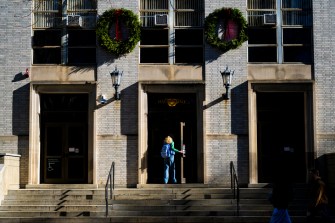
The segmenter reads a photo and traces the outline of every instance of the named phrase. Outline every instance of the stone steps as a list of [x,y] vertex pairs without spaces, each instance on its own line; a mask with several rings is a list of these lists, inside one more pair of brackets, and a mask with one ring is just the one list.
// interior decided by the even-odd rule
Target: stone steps
[[[63,222],[83,223],[88,222],[187,222],[217,222],[234,223],[251,222],[264,223],[269,221],[273,208],[267,199],[270,189],[268,188],[241,188],[240,195],[239,215],[237,217],[236,202],[233,198],[232,192],[230,188],[220,188],[199,186],[177,185],[156,185],[152,187],[134,188],[116,188],[113,192],[113,199],[109,199],[108,214],[106,218],[105,193],[105,189],[81,189],[77,188],[69,189],[64,188],[60,189],[31,189],[11,190],[5,198],[0,207],[0,223],[15,223],[46,222],[50,223]],[[296,199],[291,205],[289,210],[290,214],[295,220],[294,222],[304,222],[305,209],[303,199]]]
[[[255,217],[249,216],[239,216],[241,217],[233,216],[199,216],[195,217],[185,216],[155,216],[145,217],[147,216],[133,217],[124,216],[116,217],[82,217],[67,217],[45,218],[41,217],[29,218],[11,218],[1,219],[1,223],[65,223],[112,223],[110,222],[117,223],[133,222],[142,223],[205,223],[269,223],[269,217],[263,217],[259,216]],[[297,223],[303,223],[307,220],[303,217],[291,217],[292,222]]]

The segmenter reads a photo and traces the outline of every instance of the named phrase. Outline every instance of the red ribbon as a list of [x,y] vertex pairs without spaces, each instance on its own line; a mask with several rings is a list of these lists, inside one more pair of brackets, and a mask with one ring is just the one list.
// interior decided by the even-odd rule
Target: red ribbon
[[233,21],[231,17],[232,13],[231,14],[231,9],[229,9],[225,11],[224,25],[225,29],[223,40],[225,41],[229,41],[236,38],[238,35],[237,30],[238,32],[238,27],[235,21]]
[[115,28],[116,40],[118,41],[122,40],[122,35],[121,28],[119,24],[119,17],[122,13],[122,11],[120,8],[118,11],[117,9],[115,13],[116,23]]

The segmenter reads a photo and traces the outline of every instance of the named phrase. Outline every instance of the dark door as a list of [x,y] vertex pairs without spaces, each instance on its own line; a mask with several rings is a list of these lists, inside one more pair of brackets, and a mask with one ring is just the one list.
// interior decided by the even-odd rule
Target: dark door
[[87,147],[88,143],[87,138],[88,126],[87,128],[88,118],[88,96],[84,94],[45,94],[41,96],[41,172],[41,183],[87,183],[87,177],[88,151]]
[[263,93],[257,93],[257,133],[258,137],[257,141],[258,149],[258,177],[260,183],[266,183],[273,182],[279,175],[284,174],[287,180],[291,180],[294,182],[305,182],[306,172],[305,134],[304,92],[265,92]]
[[[197,178],[197,161],[196,128],[197,124],[196,115],[196,94],[149,94],[148,97],[149,104],[148,125],[149,129],[148,140],[148,183],[163,183],[163,159],[160,155],[160,150],[163,144],[163,140],[168,135],[172,137],[175,143],[175,147],[180,150],[182,146],[181,143],[181,122],[185,123],[183,130],[183,142],[186,148],[186,157],[183,158],[183,173],[186,183],[195,183]],[[181,157],[179,153],[175,157],[177,182],[181,183]]]
[[45,124],[45,149],[44,164],[45,168],[44,175],[45,183],[76,183],[85,182],[87,169],[86,167],[87,161],[87,152],[85,140],[86,140],[86,130],[85,126],[78,124]]

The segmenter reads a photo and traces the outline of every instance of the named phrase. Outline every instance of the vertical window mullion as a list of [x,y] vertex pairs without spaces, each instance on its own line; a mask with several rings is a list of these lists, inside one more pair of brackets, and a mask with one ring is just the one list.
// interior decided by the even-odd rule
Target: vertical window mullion
[[277,15],[277,22],[276,26],[277,32],[277,62],[280,64],[284,63],[283,62],[283,41],[282,34],[283,36],[282,18],[282,0],[277,0],[277,7],[276,11]]
[[168,31],[169,39],[169,48],[168,52],[169,52],[168,58],[169,62],[170,65],[174,64],[175,60],[175,50],[174,48],[175,44],[174,39],[175,41],[175,34],[174,27],[175,15],[176,11],[174,9],[176,4],[176,0],[173,0],[173,2],[169,4],[169,22],[168,26],[169,32]]

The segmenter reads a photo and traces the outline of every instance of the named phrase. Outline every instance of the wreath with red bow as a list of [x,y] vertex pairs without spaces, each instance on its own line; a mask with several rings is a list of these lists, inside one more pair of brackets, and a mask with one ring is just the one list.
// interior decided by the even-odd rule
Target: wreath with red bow
[[[247,23],[239,9],[233,8],[220,8],[222,9],[217,9],[205,18],[205,32],[206,40],[211,46],[215,47],[224,52],[226,52],[231,49],[235,49],[242,45],[248,38],[247,35]],[[220,25],[223,31],[221,38],[218,34]]]
[[[109,52],[117,56],[123,55],[132,51],[140,40],[140,31],[141,27],[140,22],[138,16],[131,11],[123,8],[119,9],[111,9],[104,12],[99,18],[97,22],[96,32],[98,39],[99,45]],[[122,29],[125,28],[120,26],[126,26],[127,30],[127,37],[125,38],[121,35],[123,34]],[[111,37],[110,31],[115,23],[115,36]]]

